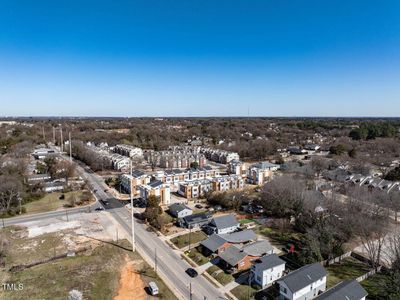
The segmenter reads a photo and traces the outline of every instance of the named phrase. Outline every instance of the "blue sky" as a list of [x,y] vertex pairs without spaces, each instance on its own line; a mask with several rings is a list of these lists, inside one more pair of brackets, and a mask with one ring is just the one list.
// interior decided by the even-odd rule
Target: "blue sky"
[[400,116],[400,0],[375,1],[267,0],[244,0],[218,1],[198,0],[88,1],[40,1],[0,0],[0,95],[2,116],[42,116],[46,115],[75,116],[234,116],[247,115],[249,109],[252,116]]

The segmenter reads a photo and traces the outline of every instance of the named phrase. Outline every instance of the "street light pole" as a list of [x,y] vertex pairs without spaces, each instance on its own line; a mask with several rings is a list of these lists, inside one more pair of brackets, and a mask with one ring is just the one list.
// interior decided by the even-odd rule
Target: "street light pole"
[[[133,202],[132,185],[132,181],[130,177],[130,193],[131,211],[131,218],[132,236],[132,250],[134,253],[135,249],[135,241],[134,228],[134,224],[133,207]],[[130,161],[130,175],[132,175],[132,161]]]

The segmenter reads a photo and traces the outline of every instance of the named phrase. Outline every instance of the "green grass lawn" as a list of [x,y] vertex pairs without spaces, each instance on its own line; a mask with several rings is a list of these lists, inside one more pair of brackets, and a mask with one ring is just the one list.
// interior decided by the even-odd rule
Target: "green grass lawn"
[[[234,278],[231,274],[227,274],[217,266],[215,265],[207,269],[206,272],[209,274],[220,283],[223,285],[225,285],[229,283],[234,280]],[[217,272],[218,272],[218,274],[214,273]]]
[[396,298],[392,296],[392,299],[387,289],[387,286],[391,284],[389,278],[390,280],[389,275],[382,273],[378,273],[361,282],[361,285],[365,288],[368,293],[367,299],[376,300],[396,299]]
[[340,264],[333,264],[326,268],[328,272],[327,281],[327,287],[331,287],[335,285],[341,281],[349,279],[355,279],[360,276],[370,271],[370,267],[366,264],[352,257],[344,259]]
[[243,219],[239,220],[239,223],[243,225],[246,224],[254,222],[256,222],[252,219]]
[[[240,300],[243,300],[252,299],[257,292],[257,290],[252,287],[250,287],[247,285],[240,285],[231,290],[231,292],[234,296]],[[250,299],[249,297],[250,294]]]
[[210,261],[210,259],[206,257],[196,248],[192,249],[187,253],[187,256],[191,258],[196,264],[200,266]]
[[67,202],[68,197],[75,196],[78,200],[81,196],[83,191],[74,191],[63,194],[66,196],[63,200],[59,199],[62,193],[56,192],[47,194],[42,198],[38,200],[30,202],[24,205],[27,214],[31,214],[43,212],[53,211],[63,207]]
[[169,240],[179,248],[183,248],[189,245],[189,235],[190,237],[190,244],[194,244],[204,240],[208,237],[207,236],[204,232],[200,231],[195,231],[197,232],[194,232],[179,236]]

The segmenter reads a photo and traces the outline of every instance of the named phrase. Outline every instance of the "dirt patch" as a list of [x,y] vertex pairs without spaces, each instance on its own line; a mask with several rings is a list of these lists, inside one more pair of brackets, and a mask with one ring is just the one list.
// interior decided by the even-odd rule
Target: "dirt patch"
[[145,291],[145,284],[140,275],[136,272],[134,264],[126,257],[125,260],[125,264],[121,270],[121,274],[118,291],[117,295],[112,300],[126,300],[131,299],[144,300],[150,298]]

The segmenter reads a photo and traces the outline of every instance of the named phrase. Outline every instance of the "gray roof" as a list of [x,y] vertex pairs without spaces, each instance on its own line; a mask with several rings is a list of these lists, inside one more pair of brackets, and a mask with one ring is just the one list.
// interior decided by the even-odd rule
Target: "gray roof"
[[248,255],[240,249],[234,246],[232,246],[228,248],[223,252],[219,254],[219,257],[226,262],[231,266],[235,266],[243,259]]
[[314,299],[323,300],[360,300],[368,295],[367,291],[355,280],[348,280],[340,283],[336,285],[319,296]]
[[235,226],[239,225],[238,224],[238,222],[235,216],[233,215],[223,215],[225,216],[214,217],[210,224],[219,229],[227,228]]
[[180,212],[186,209],[192,210],[190,208],[183,204],[179,203],[175,203],[169,206],[169,210],[171,213],[176,215]]
[[156,180],[151,182],[148,184],[148,185],[153,188],[157,187],[163,184],[160,180]]
[[275,254],[269,254],[271,255],[264,256],[254,261],[253,260],[253,265],[256,265],[258,269],[259,268],[263,270],[265,270],[281,265],[286,263],[285,261],[281,259]]
[[199,214],[195,214],[183,217],[184,221],[189,224],[192,223],[197,223],[207,221],[212,217],[208,214],[204,213],[197,213]]
[[146,174],[142,171],[138,170],[133,170],[132,172],[132,176],[136,178],[140,177]]
[[261,162],[254,165],[251,167],[255,167],[263,170],[273,168],[280,167],[279,165],[275,164],[265,161],[266,162]]
[[213,234],[205,240],[203,240],[200,244],[213,252],[217,251],[217,250],[227,241],[219,235],[217,234]]
[[305,266],[290,273],[281,279],[280,282],[284,282],[290,290],[294,293],[327,275],[326,271],[320,263],[310,264]]
[[256,234],[251,230],[242,230],[244,231],[239,231],[229,234],[221,234],[220,236],[230,243],[243,243],[251,241],[256,239]]
[[262,241],[257,241],[253,243],[247,245],[242,248],[242,250],[248,254],[248,255],[256,257],[259,257],[271,252],[273,249],[273,248],[268,241],[264,240],[260,240]]

